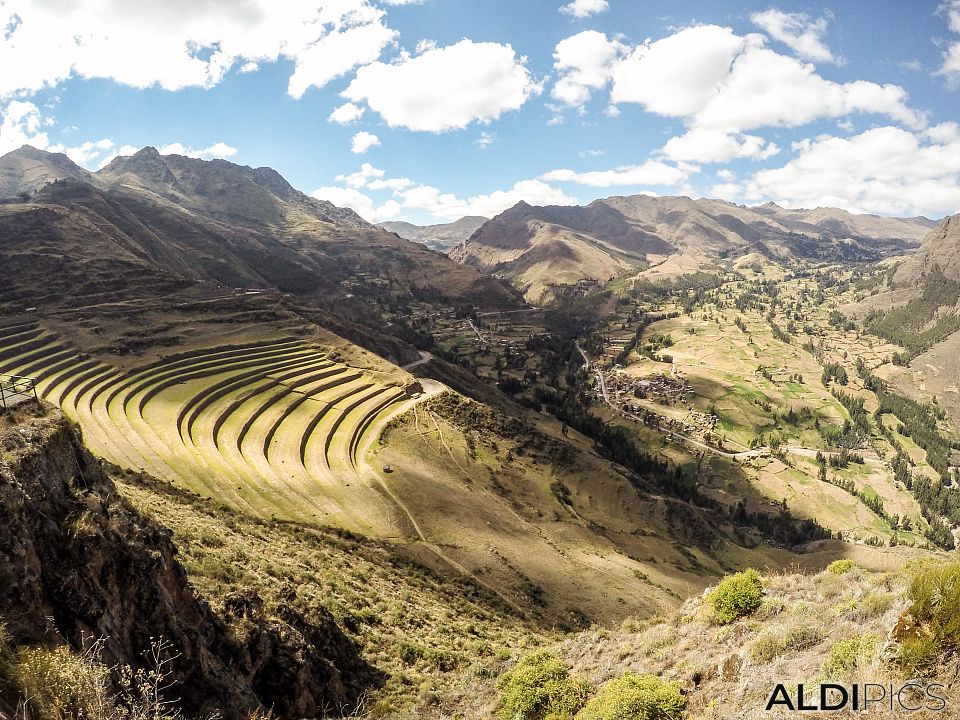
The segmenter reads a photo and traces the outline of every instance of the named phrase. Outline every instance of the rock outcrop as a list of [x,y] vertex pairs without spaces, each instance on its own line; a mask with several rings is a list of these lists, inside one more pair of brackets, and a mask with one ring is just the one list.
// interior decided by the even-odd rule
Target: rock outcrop
[[144,666],[144,652],[157,637],[169,642],[176,696],[187,713],[219,709],[225,718],[246,717],[255,709],[268,708],[279,718],[317,717],[337,710],[350,711],[365,687],[375,681],[376,673],[360,657],[355,647],[323,607],[309,608],[309,619],[288,605],[268,614],[255,593],[239,593],[229,597],[221,617],[191,587],[169,532],[140,514],[121,497],[97,460],[84,449],[74,427],[53,411],[31,413],[23,409],[0,418],[0,613],[9,633],[19,644],[69,644],[77,649],[93,638],[102,638],[105,663]]

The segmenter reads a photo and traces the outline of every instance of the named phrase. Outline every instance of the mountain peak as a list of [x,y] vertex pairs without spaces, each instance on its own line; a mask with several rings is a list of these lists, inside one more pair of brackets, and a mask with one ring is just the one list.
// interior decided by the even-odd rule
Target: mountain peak
[[78,165],[65,154],[48,152],[31,145],[27,144],[0,157],[0,197],[11,197],[23,194],[30,194],[54,181],[64,179],[74,179],[89,180],[90,173]]

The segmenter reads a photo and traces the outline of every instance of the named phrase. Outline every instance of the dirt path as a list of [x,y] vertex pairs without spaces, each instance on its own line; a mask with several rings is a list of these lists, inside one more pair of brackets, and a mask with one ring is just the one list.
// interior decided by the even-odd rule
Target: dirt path
[[585,368],[589,373],[591,366],[590,359],[586,353],[576,340],[575,342],[575,346],[578,351],[583,359]]
[[[424,394],[409,403],[404,403],[393,412],[380,419],[368,432],[368,439],[357,453],[357,472],[367,483],[379,487],[406,517],[420,542],[443,562],[461,574],[468,577],[498,597],[522,617],[527,613],[521,607],[494,587],[479,578],[467,568],[449,556],[437,545],[429,540],[420,526],[411,510],[387,483],[382,472],[371,466],[367,458],[370,449],[388,422],[410,409],[415,409],[418,404],[447,390],[446,386],[436,380],[420,379],[424,389]],[[450,451],[441,435],[441,443]],[[419,426],[419,416],[417,420]]]
[[434,359],[431,353],[424,351],[419,351],[420,358],[418,360],[403,366],[401,369],[408,372],[417,367],[427,363]]

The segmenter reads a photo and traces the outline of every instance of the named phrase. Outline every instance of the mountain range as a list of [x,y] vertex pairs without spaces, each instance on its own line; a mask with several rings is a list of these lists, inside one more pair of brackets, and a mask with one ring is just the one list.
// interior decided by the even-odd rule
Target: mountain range
[[[0,256],[7,273],[0,299],[17,307],[85,304],[161,294],[172,289],[207,283],[219,287],[271,290],[335,306],[342,316],[356,315],[355,307],[371,296],[394,290],[440,294],[455,301],[478,301],[495,308],[519,307],[521,298],[509,285],[364,221],[354,212],[298,192],[273,169],[239,166],[223,160],[206,161],[175,155],[162,155],[150,146],[131,156],[118,157],[96,173],[85,171],[65,156],[25,146],[0,158],[0,229]],[[356,287],[377,287],[377,292],[356,293]]]
[[670,278],[710,267],[717,259],[757,255],[789,264],[792,260],[874,261],[914,249],[935,223],[925,218],[885,218],[873,215],[857,215],[838,209],[789,210],[772,203],[750,208],[719,200],[640,195],[597,200],[587,205],[535,207],[522,202],[495,217],[449,253],[457,261],[510,280],[533,303],[549,298],[553,284],[573,284],[582,279],[605,281],[620,274],[635,272],[651,279]]
[[405,239],[422,243],[439,252],[446,252],[467,239],[489,219],[482,216],[465,216],[451,223],[420,226],[401,221],[392,221],[381,223],[381,227],[400,236]]

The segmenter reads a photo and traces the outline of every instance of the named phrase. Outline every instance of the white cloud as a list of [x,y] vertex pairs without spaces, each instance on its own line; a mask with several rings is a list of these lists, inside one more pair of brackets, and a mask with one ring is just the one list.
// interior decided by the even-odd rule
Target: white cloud
[[839,118],[855,113],[872,113],[886,116],[909,127],[921,127],[925,121],[924,115],[906,106],[906,92],[900,87],[892,84],[882,85],[865,81],[855,81],[841,84],[824,79],[816,73],[813,66],[755,45],[739,56],[719,90],[692,119],[694,126],[740,131],[767,126],[801,126],[822,118]]
[[377,190],[388,189],[396,191],[404,190],[414,184],[412,180],[408,178],[403,177],[399,178],[382,178],[369,181],[365,186],[371,190]]
[[486,149],[495,143],[497,138],[497,133],[483,131],[480,135],[474,142],[475,146],[480,149]]
[[20,147],[25,144],[29,144],[40,149],[45,149],[49,143],[48,135],[41,130],[44,120],[38,107],[34,104],[29,102],[15,100],[10,102],[4,107],[0,107],[0,156]]
[[715,173],[718,178],[725,181],[733,181],[736,175],[730,169],[724,168],[719,170]]
[[215,86],[234,66],[247,73],[261,63],[287,59],[295,63],[289,90],[295,97],[379,56],[380,50],[392,41],[396,33],[385,25],[385,12],[366,0],[298,0],[279,7],[269,0],[167,0],[163,2],[130,2],[126,0],[6,0],[0,7],[0,27],[8,27],[0,43],[0,98],[20,91],[33,92],[74,76],[109,79],[138,88],[156,85],[168,90]]
[[776,40],[785,44],[801,57],[814,62],[838,62],[833,54],[823,41],[822,37],[827,30],[828,20],[825,16],[815,20],[802,13],[788,13],[772,8],[765,11],[752,14],[750,20]]
[[141,148],[131,145],[124,145],[118,148],[115,147],[103,156],[95,161],[91,161],[91,165],[95,165],[97,169],[101,169],[110,163],[114,158],[122,156],[130,156],[136,153]]
[[579,19],[585,18],[591,15],[603,13],[608,10],[608,0],[571,0],[573,1],[560,7],[559,11]]
[[592,91],[603,88],[609,81],[614,61],[618,59],[625,48],[621,43],[608,40],[604,34],[593,30],[588,30],[561,40],[556,46],[554,52],[554,68],[559,76],[551,92],[552,97],[568,106],[581,106],[590,98]]
[[[435,221],[451,221],[466,215],[479,215],[492,217],[522,200],[534,205],[572,205],[578,203],[576,199],[540,180],[525,180],[515,183],[511,188],[464,198],[442,191],[436,187],[414,183],[406,178],[393,179],[375,179],[366,184],[367,190],[392,189],[392,197],[379,205],[371,196],[360,191],[355,187],[324,186],[311,193],[313,197],[326,200],[340,206],[350,207],[367,220],[373,222],[378,222],[399,217],[405,209],[425,212]],[[338,182],[353,176],[340,176]]]
[[309,87],[322,87],[335,78],[345,74],[357,66],[365,65],[379,58],[384,47],[394,40],[398,33],[377,22],[359,25],[342,31],[330,33],[300,52],[297,56],[295,70],[288,83],[288,95],[300,99]]
[[375,62],[359,69],[354,79],[341,95],[355,103],[363,101],[392,127],[401,127],[418,131],[441,132],[465,127],[473,122],[487,122],[497,119],[505,112],[519,109],[531,96],[540,92],[541,86],[533,80],[526,66],[526,59],[517,57],[512,47],[491,42],[478,43],[465,39],[453,45],[428,50],[417,57],[405,55],[393,64]]
[[652,185],[677,185],[689,176],[689,170],[671,166],[659,161],[651,160],[639,165],[618,167],[614,170],[578,172],[568,169],[553,170],[540,176],[540,180],[575,183],[586,186],[603,188],[621,186]]
[[648,41],[633,50],[627,58],[617,64],[612,73],[613,83],[611,98],[613,103],[631,102],[640,104],[655,114],[676,117],[691,116],[702,110],[718,92],[720,85],[728,76],[732,62],[743,50],[746,41],[727,28],[707,25],[683,29],[672,35],[654,42]]
[[397,194],[402,198],[404,208],[416,209],[428,212],[437,220],[450,221],[468,215],[494,216],[523,200],[533,205],[577,205],[577,199],[567,195],[561,190],[539,180],[524,180],[516,183],[508,190],[500,190],[487,194],[477,195],[462,199],[450,193],[444,193],[435,187],[420,185]]
[[714,185],[707,191],[707,197],[723,199],[732,202],[742,196],[743,188],[740,184],[732,182],[727,182]]
[[[936,75],[944,76],[952,89],[960,88],[960,42],[954,42],[948,45],[943,57],[943,63],[940,69],[936,71]],[[948,0],[939,7],[938,12],[946,13],[949,29],[955,33],[960,33],[960,0]]]
[[391,199],[378,206],[374,203],[373,199],[353,188],[345,188],[333,186],[326,186],[314,190],[310,195],[315,198],[328,201],[338,206],[351,208],[367,221],[375,223],[395,218],[401,213],[401,205],[396,201]]
[[683,29],[665,38],[639,46],[612,68],[612,103],[635,102],[654,114],[682,118],[689,128],[710,129],[733,133],[769,126],[797,127],[824,118],[841,118],[856,112],[882,115],[913,128],[924,126],[925,116],[907,106],[907,94],[900,86],[862,81],[836,83],[818,75],[814,66],[765,48],[762,35],[737,36],[730,28],[707,25]]
[[778,153],[781,149],[775,144],[755,135],[745,134],[731,134],[720,130],[694,129],[681,136],[671,138],[661,150],[664,156],[673,160],[707,163],[726,162],[737,158],[766,159]]
[[351,187],[357,188],[366,186],[372,179],[381,178],[385,175],[385,171],[375,167],[370,163],[363,163],[360,170],[348,175],[338,175],[335,179],[339,182],[344,182]]
[[216,159],[224,159],[236,155],[239,150],[222,142],[219,142],[205,148],[199,149],[195,149],[184,145],[180,143],[174,143],[161,146],[157,148],[160,155],[181,155],[192,158],[205,160]]
[[328,122],[344,125],[349,125],[359,120],[364,113],[364,109],[352,103],[346,103],[334,109],[328,117]]
[[851,137],[822,137],[797,143],[798,155],[782,167],[757,172],[748,184],[749,196],[754,199],[767,198],[788,207],[838,206],[854,211],[894,214],[924,214],[932,217],[960,211],[960,124],[945,123],[916,133],[892,126],[879,127]]
[[71,160],[80,165],[86,165],[92,161],[102,157],[103,153],[107,151],[111,151],[114,147],[114,142],[109,139],[102,139],[98,141],[86,141],[75,147],[65,147],[61,144],[53,145],[45,149],[51,152],[61,152],[67,155]]
[[364,131],[360,131],[353,136],[351,140],[351,152],[355,154],[362,154],[366,152],[370,149],[381,145],[380,139],[374,134]]
[[942,66],[935,74],[945,76],[952,88],[960,87],[960,41],[951,45],[944,54],[944,61]]

